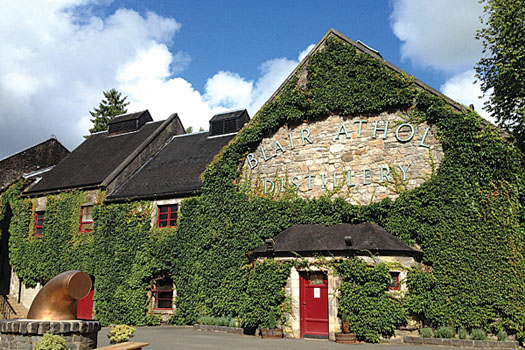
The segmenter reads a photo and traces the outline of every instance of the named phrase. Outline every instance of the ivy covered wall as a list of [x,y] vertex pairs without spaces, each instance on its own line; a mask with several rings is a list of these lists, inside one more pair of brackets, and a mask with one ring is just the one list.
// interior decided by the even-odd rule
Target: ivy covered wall
[[[238,314],[243,308],[242,297],[248,288],[243,277],[248,260],[245,254],[293,224],[321,223],[325,224],[375,222],[409,244],[419,244],[424,252],[424,263],[430,266],[431,272],[413,272],[409,274],[410,294],[404,306],[406,310],[419,315],[425,324],[473,327],[482,327],[488,330],[504,327],[510,332],[524,337],[525,313],[524,207],[524,156],[497,129],[485,122],[473,111],[453,109],[446,101],[419,88],[411,77],[401,75],[367,54],[357,53],[355,47],[329,37],[322,49],[308,59],[306,84],[299,72],[284,86],[279,95],[262,108],[249,124],[221,153],[204,173],[203,193],[200,197],[185,201],[181,207],[180,225],[171,243],[176,259],[173,271],[178,293],[175,323],[192,323],[201,314]],[[239,182],[241,167],[247,153],[254,151],[262,139],[271,135],[283,125],[294,126],[303,122],[322,119],[332,114],[350,117],[378,113],[383,111],[399,111],[414,121],[420,120],[437,127],[439,138],[445,152],[443,162],[427,182],[414,190],[403,191],[395,201],[388,199],[365,206],[354,206],[340,199],[331,200],[328,196],[313,200],[302,200],[287,191],[278,198],[248,190]],[[262,282],[257,288],[265,289]]]
[[[141,202],[107,205],[102,204],[104,193],[99,191],[93,217],[95,226],[93,232],[79,232],[80,209],[88,196],[87,192],[73,191],[47,197],[42,237],[34,236],[34,210],[37,200],[20,196],[24,184],[21,180],[2,194],[2,209],[0,220],[3,235],[9,232],[10,263],[20,280],[28,287],[33,287],[39,282],[43,284],[60,273],[69,270],[82,270],[94,277],[96,318],[104,324],[134,324],[138,325],[159,324],[160,319],[147,313],[151,305],[148,292],[151,288],[152,279],[168,270],[167,265],[171,258],[171,253],[163,249],[163,241],[175,230],[151,228],[151,203]],[[4,217],[7,211],[12,212],[9,219]]]
[[[408,281],[410,291],[399,312],[393,312],[387,321],[394,324],[407,313],[417,314],[426,324],[485,328],[489,330],[501,327],[523,339],[525,323],[525,211],[523,206],[525,193],[524,156],[492,126],[486,124],[472,111],[454,109],[444,100],[418,88],[412,78],[393,71],[378,60],[337,39],[328,38],[322,49],[310,57],[306,69],[306,82],[299,71],[216,158],[203,175],[202,196],[186,199],[181,206],[177,230],[151,228],[149,204],[144,202],[104,205],[99,201],[94,210],[95,230],[90,234],[78,234],[78,219],[85,192],[68,192],[48,198],[43,238],[32,237],[34,200],[18,197],[23,184],[18,183],[2,194],[2,219],[8,206],[13,213],[8,223],[1,221],[2,234],[10,232],[10,257],[13,268],[26,285],[44,282],[64,270],[81,269],[95,276],[96,317],[104,323],[156,323],[156,319],[146,316],[151,278],[166,272],[172,273],[177,289],[175,323],[190,324],[202,315],[238,315],[246,326],[258,327],[269,324],[269,312],[282,312],[283,298],[282,292],[288,267],[270,263],[252,268],[247,253],[293,224],[323,224],[375,222],[409,244],[419,244],[424,252],[423,260],[431,272],[411,271]],[[284,125],[293,126],[306,121],[320,120],[332,114],[350,117],[377,113],[396,110],[413,120],[436,126],[445,156],[440,166],[424,184],[410,191],[402,191],[395,201],[389,199],[363,206],[351,205],[341,198],[331,200],[329,195],[313,200],[299,199],[290,190],[273,197],[244,186],[240,183],[242,161],[261,141]]]

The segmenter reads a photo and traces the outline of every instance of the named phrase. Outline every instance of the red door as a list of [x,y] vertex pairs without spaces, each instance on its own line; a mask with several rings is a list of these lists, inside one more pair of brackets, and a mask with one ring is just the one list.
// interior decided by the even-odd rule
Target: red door
[[88,294],[87,296],[82,299],[78,300],[77,309],[77,318],[79,319],[88,320],[92,320],[93,318],[93,298],[94,290],[92,289]]
[[300,333],[301,337],[306,337],[327,338],[329,330],[328,313],[328,297],[327,278],[325,273],[318,271],[300,272],[300,303],[301,307],[300,312]]

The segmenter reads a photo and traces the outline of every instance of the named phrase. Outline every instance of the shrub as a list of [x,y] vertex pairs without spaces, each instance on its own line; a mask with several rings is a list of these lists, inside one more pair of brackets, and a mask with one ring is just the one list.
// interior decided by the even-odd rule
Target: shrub
[[498,341],[505,341],[507,337],[507,334],[505,330],[501,330],[497,333],[497,337]]
[[65,339],[62,336],[58,335],[54,335],[50,333],[45,333],[43,336],[41,341],[35,343],[34,350],[67,350],[66,343]]
[[229,322],[228,318],[224,316],[221,316],[216,318],[216,325],[219,326],[227,326]]
[[459,340],[460,339],[467,339],[467,336],[468,334],[466,330],[467,329],[461,328],[458,331]]
[[353,259],[338,262],[335,266],[342,279],[339,297],[339,312],[343,322],[348,322],[350,332],[355,333],[358,339],[370,342],[378,342],[381,336],[389,337],[393,335],[396,327],[406,322],[408,314],[402,300],[391,298],[387,292],[390,279],[388,264],[380,263],[373,266],[369,266],[357,257]]
[[108,336],[109,339],[111,344],[113,344],[125,342],[129,340],[129,338],[133,337],[136,329],[134,327],[126,325],[118,325],[111,328],[109,333]]
[[421,337],[430,338],[434,336],[433,328],[425,327],[420,329],[420,335]]
[[452,327],[440,326],[436,331],[436,335],[435,333],[436,338],[453,338],[454,334],[454,331]]
[[487,339],[487,335],[485,331],[483,329],[477,328],[478,329],[473,329],[471,333],[471,339],[474,340],[485,340]]
[[235,319],[230,319],[229,324],[228,322],[228,327],[237,327],[237,323],[236,323]]

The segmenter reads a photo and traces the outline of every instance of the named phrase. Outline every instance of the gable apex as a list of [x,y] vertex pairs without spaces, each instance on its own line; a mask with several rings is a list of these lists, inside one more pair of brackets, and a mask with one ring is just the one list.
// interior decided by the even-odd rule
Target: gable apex
[[[355,41],[349,38],[335,29],[331,27],[322,38],[310,51],[290,74],[286,78],[282,83],[270,97],[261,107],[260,110],[279,95],[284,87],[295,75],[299,71],[305,69],[307,63],[311,56],[324,48],[327,40],[330,39],[336,39],[341,41],[354,47],[359,53],[363,53],[369,55],[378,60],[390,69],[402,75],[409,76],[410,75],[398,67],[383,58],[378,51],[365,44],[359,40]],[[442,98],[448,102],[451,106],[457,110],[461,110],[466,109],[466,107],[419,80],[414,77],[414,82],[417,87],[427,91],[433,95]]]

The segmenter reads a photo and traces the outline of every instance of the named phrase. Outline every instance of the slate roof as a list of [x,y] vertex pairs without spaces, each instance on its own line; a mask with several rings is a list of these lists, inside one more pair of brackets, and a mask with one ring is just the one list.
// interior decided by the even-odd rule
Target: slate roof
[[111,202],[135,199],[149,199],[173,197],[193,194],[199,192],[201,187],[200,176],[213,158],[235,135],[208,137],[208,131],[190,134],[174,136],[170,142],[157,154],[153,157],[139,170],[107,197],[106,201]]
[[[418,258],[422,255],[422,252],[407,245],[378,225],[373,223],[351,224],[344,223],[331,226],[327,226],[319,224],[305,225],[294,225],[275,236],[273,241],[273,255],[295,257],[294,252],[303,256],[312,256],[316,254],[339,256],[347,256],[351,253],[366,252],[378,253],[382,255],[395,256],[412,256]],[[272,254],[268,249],[268,245],[266,243],[251,252],[255,256],[267,256]],[[352,244],[350,246],[344,241],[347,236],[351,237]]]
[[28,189],[25,193],[30,195],[35,194],[52,192],[64,189],[79,188],[94,188],[100,186],[105,179],[135,150],[165,121],[146,123],[141,129],[137,131],[110,136],[107,131],[93,134],[80,145],[68,156],[43,177],[41,181]]

